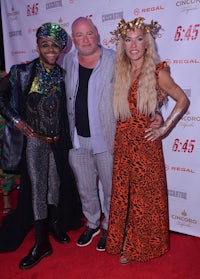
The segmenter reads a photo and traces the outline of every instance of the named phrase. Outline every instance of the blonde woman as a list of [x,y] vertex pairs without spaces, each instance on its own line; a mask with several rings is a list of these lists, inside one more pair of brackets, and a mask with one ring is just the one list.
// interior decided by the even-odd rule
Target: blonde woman
[[[114,152],[114,164],[112,194],[110,208],[110,214],[106,247],[107,252],[113,254],[120,254],[120,264],[126,264],[133,260],[143,262],[148,261],[153,258],[158,257],[165,253],[169,250],[169,232],[168,209],[167,187],[162,145],[161,138],[167,135],[187,109],[189,101],[183,91],[174,81],[171,77],[166,62],[159,62],[154,38],[160,27],[157,22],[152,21],[149,25],[144,23],[144,18],[137,18],[130,22],[120,21],[117,29],[113,32],[119,40],[117,48],[115,77],[114,88],[114,110],[117,121]],[[157,108],[166,101],[168,95],[174,99],[176,103],[170,115],[160,128],[148,128],[151,117],[153,117]]]

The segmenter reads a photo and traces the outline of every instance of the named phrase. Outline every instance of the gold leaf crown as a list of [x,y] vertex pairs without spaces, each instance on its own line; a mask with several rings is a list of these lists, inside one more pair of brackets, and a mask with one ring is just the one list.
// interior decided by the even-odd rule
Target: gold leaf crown
[[141,17],[138,17],[131,21],[127,22],[126,23],[124,19],[121,19],[117,26],[117,29],[111,32],[110,33],[116,37],[114,38],[118,40],[121,36],[122,39],[125,39],[127,32],[132,31],[136,28],[144,30],[144,33],[149,33],[155,38],[161,28],[161,25],[158,24],[158,22],[152,20],[150,24],[145,24],[144,21],[145,19]]

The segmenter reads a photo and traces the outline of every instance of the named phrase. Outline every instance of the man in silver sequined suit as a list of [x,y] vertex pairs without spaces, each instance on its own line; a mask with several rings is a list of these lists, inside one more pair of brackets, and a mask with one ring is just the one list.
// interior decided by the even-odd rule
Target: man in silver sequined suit
[[[49,240],[49,231],[57,242],[64,243],[68,243],[70,239],[68,235],[59,228],[58,221],[58,214],[57,209],[59,201],[60,180],[62,175],[62,160],[63,152],[70,148],[70,139],[66,145],[69,136],[62,132],[66,124],[65,121],[66,108],[64,80],[64,74],[63,70],[56,62],[61,52],[66,46],[69,38],[67,33],[59,25],[51,23],[46,23],[39,27],[36,34],[37,40],[37,50],[39,57],[30,63],[12,66],[9,74],[0,85],[0,113],[21,132],[20,135],[25,144],[26,163],[31,184],[33,216],[34,216],[35,240],[35,244],[26,257],[22,259],[19,265],[19,269],[27,269],[36,265],[42,258],[51,254],[53,250]],[[17,158],[3,158],[9,162],[18,159]],[[15,151],[20,151],[17,147]]]

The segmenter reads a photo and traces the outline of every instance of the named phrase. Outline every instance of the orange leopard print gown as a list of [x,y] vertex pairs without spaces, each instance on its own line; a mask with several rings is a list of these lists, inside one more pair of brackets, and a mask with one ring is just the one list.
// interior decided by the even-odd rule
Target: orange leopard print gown
[[[144,138],[145,132],[149,124],[149,118],[138,114],[136,108],[136,95],[138,79],[132,85],[129,92],[129,100],[132,118],[125,121],[118,121],[116,131],[114,153],[113,181],[109,223],[106,247],[106,251],[111,254],[117,254],[123,251],[124,257],[133,260],[143,262],[148,261],[165,253],[169,250],[169,233],[168,210],[168,202],[166,178],[165,167],[162,148],[162,141],[158,139],[152,142],[148,141]],[[156,70],[157,75],[160,68],[164,68],[166,64],[162,62],[158,66]]]

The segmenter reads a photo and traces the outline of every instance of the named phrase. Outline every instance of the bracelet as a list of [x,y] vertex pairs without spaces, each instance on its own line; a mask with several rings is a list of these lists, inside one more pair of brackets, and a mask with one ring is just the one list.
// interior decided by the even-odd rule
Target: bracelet
[[13,116],[12,120],[15,126],[20,122],[20,120],[14,117]]

